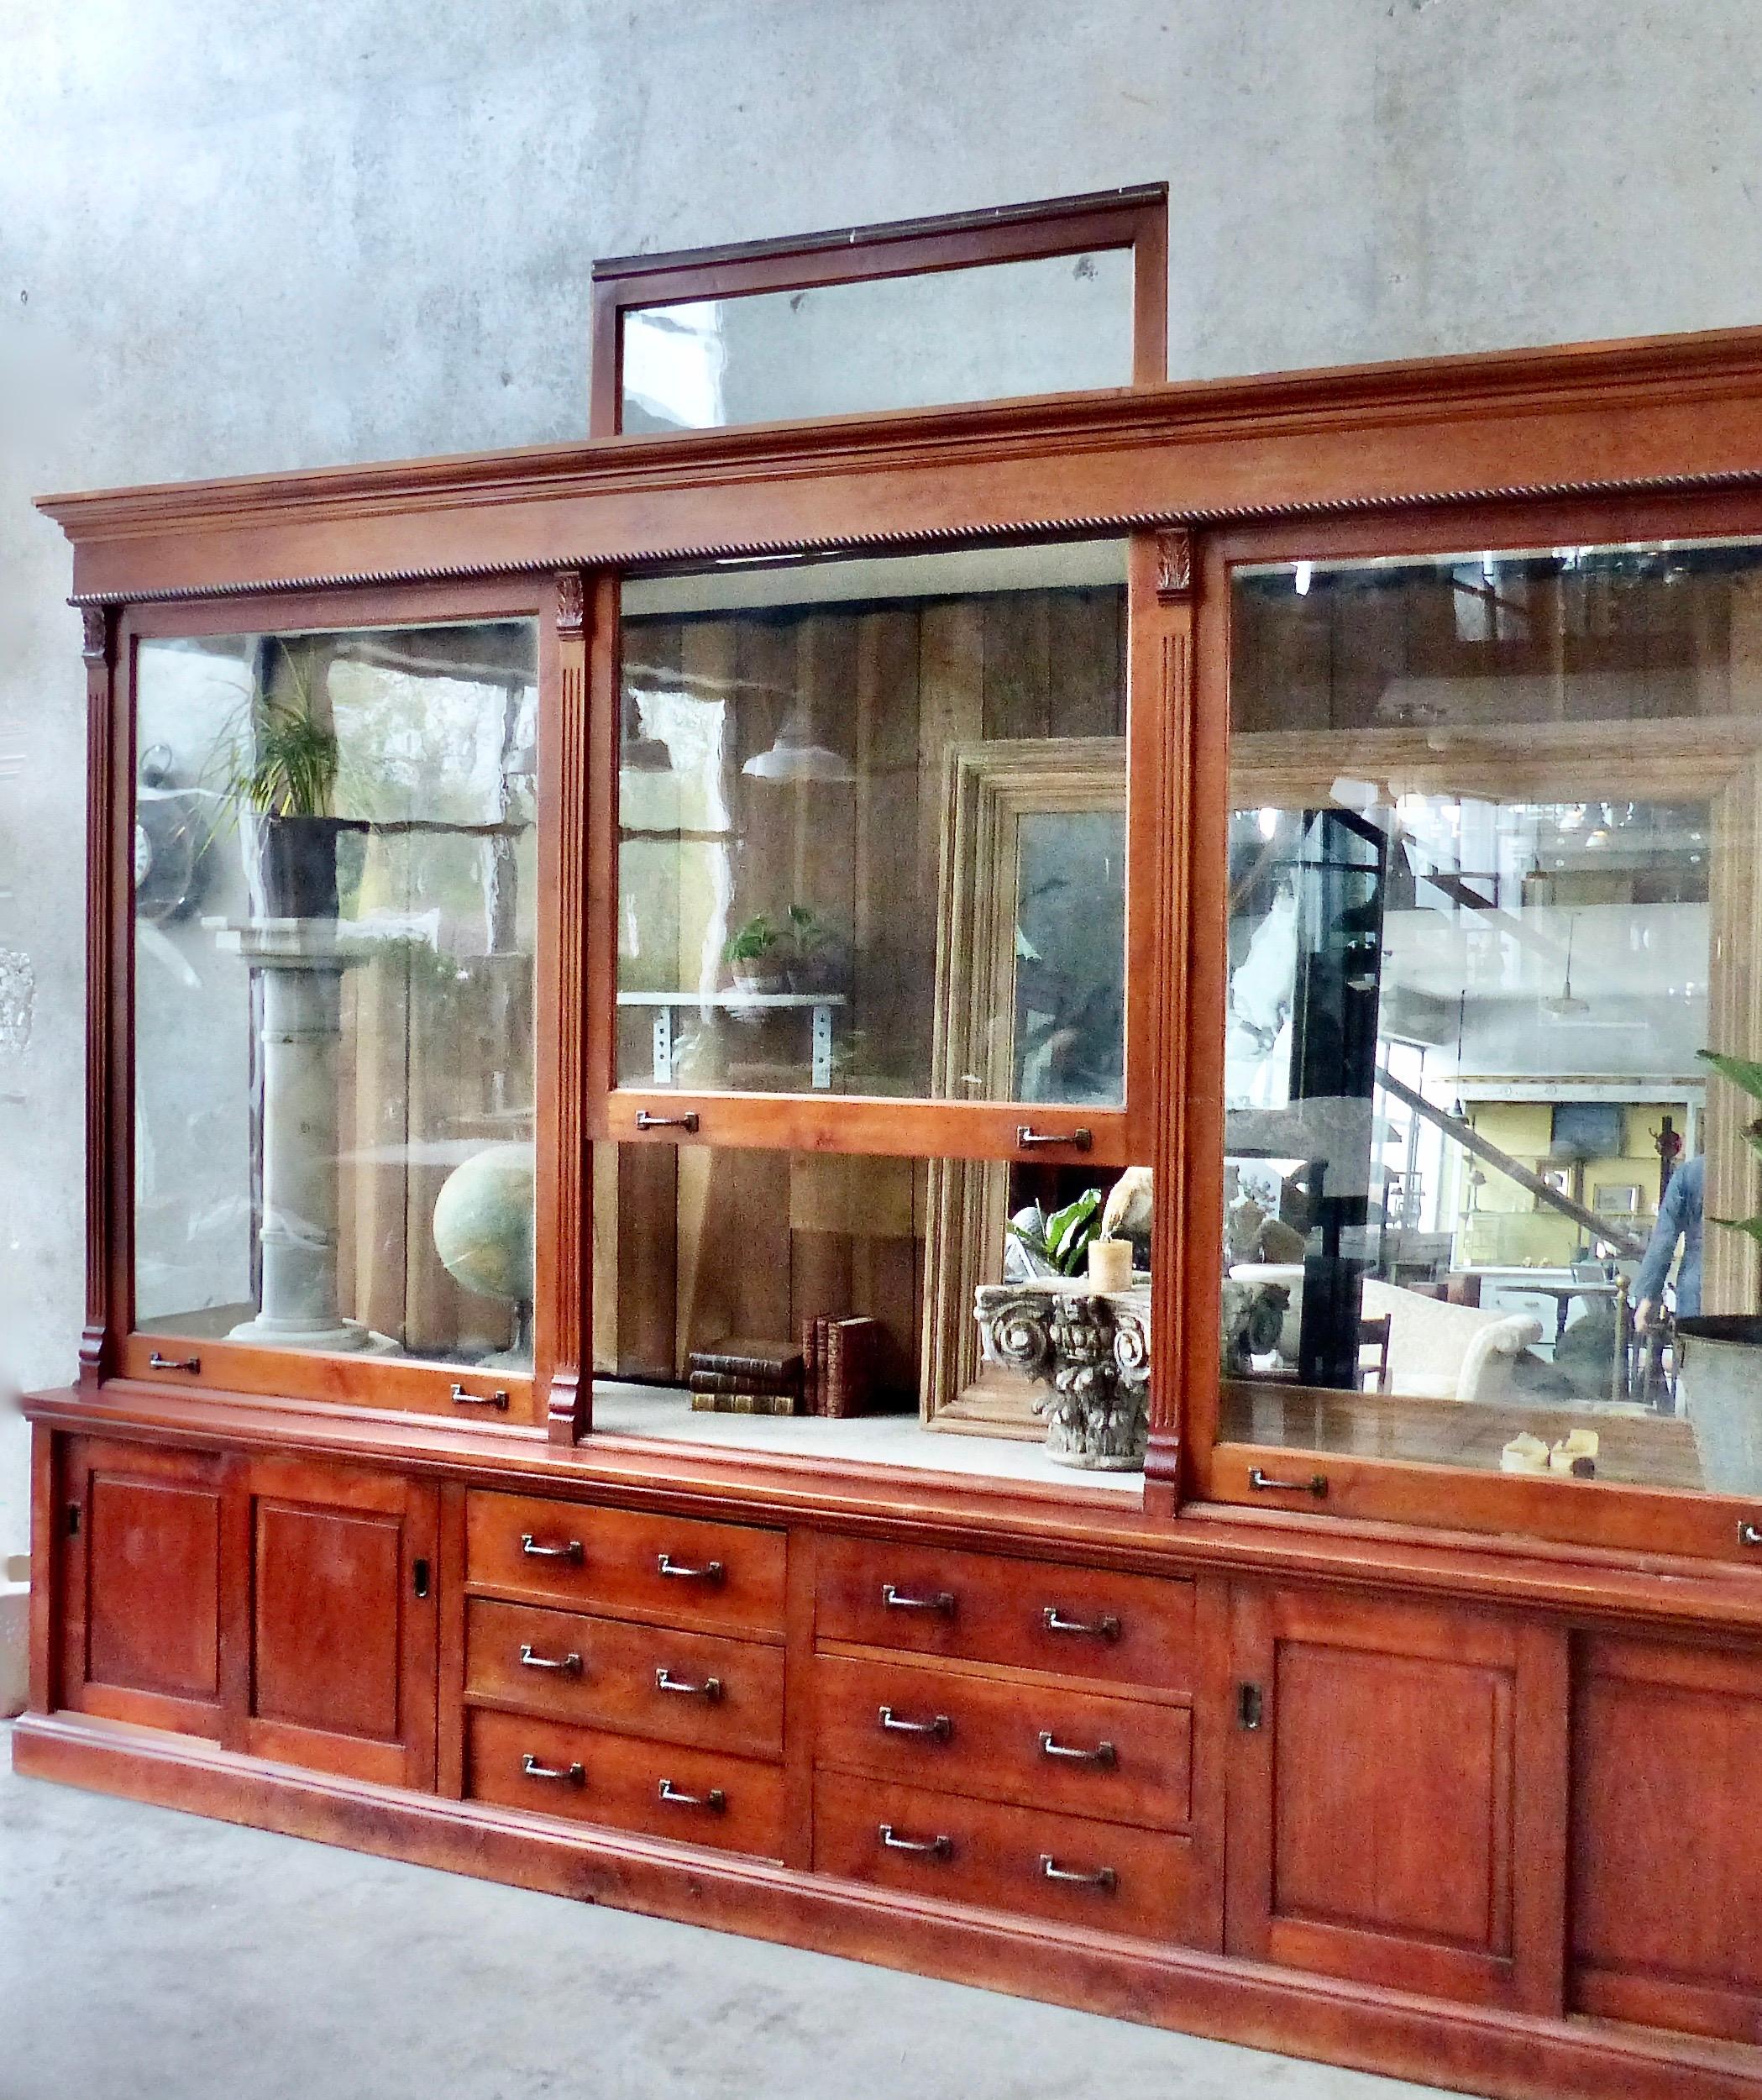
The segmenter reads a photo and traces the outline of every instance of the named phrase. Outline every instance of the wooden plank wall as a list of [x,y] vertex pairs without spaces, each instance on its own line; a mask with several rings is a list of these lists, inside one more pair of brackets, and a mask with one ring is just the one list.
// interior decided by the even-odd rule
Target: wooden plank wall
[[[733,727],[725,746],[723,785],[733,821],[728,930],[763,912],[777,921],[798,900],[839,928],[852,947],[850,1004],[838,1022],[855,1090],[921,1094],[928,1081],[944,753],[950,744],[983,738],[1119,735],[1125,732],[1125,605],[1119,588],[1078,588],[845,607],[810,607],[632,622],[631,654],[649,666],[679,662],[685,690],[728,698]],[[688,1353],[728,1334],[789,1337],[812,1315],[868,1314],[884,1325],[883,1378],[901,1403],[915,1400],[926,1194],[923,1163],[895,1158],[802,1157],[757,1151],[602,1147],[595,1161],[595,1368],[602,1374],[658,1379],[683,1378]],[[808,1083],[807,1018],[800,1016],[723,1026],[726,1083],[800,1088]],[[800,701],[815,740],[854,761],[856,783],[775,784],[742,773]],[[681,984],[695,982],[710,903],[700,871],[681,906]]]

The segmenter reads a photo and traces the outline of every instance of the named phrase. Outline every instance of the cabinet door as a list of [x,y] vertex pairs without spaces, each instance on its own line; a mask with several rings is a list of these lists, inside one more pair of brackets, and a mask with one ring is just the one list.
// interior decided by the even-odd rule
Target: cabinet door
[[391,1784],[427,1788],[433,1782],[437,1688],[435,1490],[394,1476],[278,1459],[255,1461],[249,1480],[251,1680],[243,1746],[254,1754]]
[[223,1628],[221,1577],[225,1462],[217,1455],[169,1452],[76,1437],[64,1446],[66,1492],[59,1514],[63,1579],[61,1697],[67,1707],[97,1716],[218,1738],[222,1733]]
[[1608,1636],[1586,1640],[1577,1657],[1574,1719],[1572,1981],[1574,2009],[1628,2020],[1762,2041],[1762,1830],[1758,1819],[1757,1743],[1762,1740],[1762,1656]]
[[1228,1941],[1230,1952],[1366,1982],[1542,2013],[1558,2011],[1562,1992],[1566,1699],[1565,1635],[1469,1609],[1376,1604],[1285,1591],[1240,1591],[1234,1602],[1235,1726],[1229,1786]]

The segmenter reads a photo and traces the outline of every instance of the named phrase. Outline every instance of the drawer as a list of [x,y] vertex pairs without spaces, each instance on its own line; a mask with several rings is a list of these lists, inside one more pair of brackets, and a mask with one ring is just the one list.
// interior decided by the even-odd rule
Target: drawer
[[1193,1617],[1193,1583],[867,1541],[826,1540],[818,1551],[816,1634],[820,1641],[907,1650],[936,1656],[977,1659],[1074,1677],[1183,1690],[1190,1684]]
[[630,1734],[763,1758],[781,1756],[783,1738],[784,1651],[754,1642],[475,1599],[468,1604],[466,1696],[474,1701]]
[[467,1573],[469,1583],[536,1602],[657,1623],[780,1635],[784,1619],[786,1540],[779,1532],[476,1490],[467,1497]]
[[839,1774],[821,1773],[815,1788],[814,1861],[815,1871],[936,1898],[1043,1916],[1093,1929],[1196,1943],[1204,1931],[1202,1891],[1188,1839],[1084,1819],[1057,1815]]
[[693,1844],[780,1859],[783,1827],[783,1779],[779,1768],[730,1756],[590,1731],[545,1719],[480,1709],[468,1716],[465,1792],[471,1798],[616,1829],[637,1831]]
[[977,1675],[937,1666],[821,1656],[816,1660],[815,1762],[885,1779],[1059,1811],[1164,1827],[1183,1827],[1190,1817],[1191,1715],[1188,1709]]

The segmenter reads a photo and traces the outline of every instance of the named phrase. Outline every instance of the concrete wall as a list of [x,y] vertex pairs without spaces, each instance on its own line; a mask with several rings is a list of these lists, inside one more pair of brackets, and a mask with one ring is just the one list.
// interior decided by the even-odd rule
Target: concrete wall
[[[81,1309],[81,680],[63,543],[28,507],[37,491],[557,439],[584,428],[589,262],[595,254],[698,244],[1164,178],[1172,185],[1172,370],[1199,375],[1762,320],[1762,9],[1744,0],[343,0],[266,9],[255,0],[5,0],[0,6],[0,1357],[28,1385],[69,1374]],[[0,1583],[24,1541],[23,1441],[14,1421],[0,1429]]]

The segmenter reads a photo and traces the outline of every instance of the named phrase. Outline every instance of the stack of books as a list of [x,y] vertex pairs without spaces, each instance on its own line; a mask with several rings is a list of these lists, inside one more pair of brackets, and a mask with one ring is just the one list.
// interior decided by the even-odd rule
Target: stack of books
[[846,1417],[868,1414],[874,1410],[879,1338],[878,1323],[871,1317],[820,1318],[803,1321],[800,1356],[805,1366],[805,1412],[819,1415]]
[[689,1355],[688,1383],[694,1411],[791,1415],[804,1412],[804,1360],[801,1350],[789,1342],[758,1339],[729,1338]]

